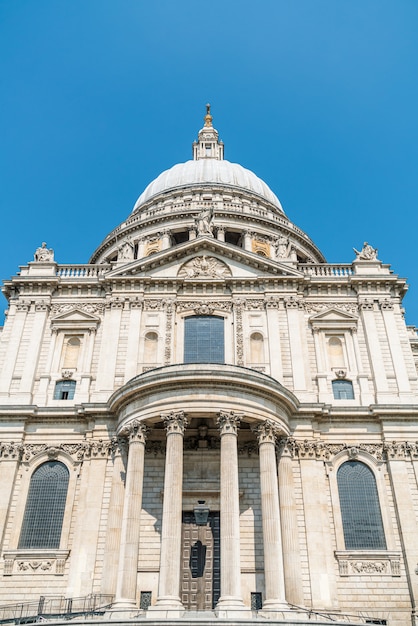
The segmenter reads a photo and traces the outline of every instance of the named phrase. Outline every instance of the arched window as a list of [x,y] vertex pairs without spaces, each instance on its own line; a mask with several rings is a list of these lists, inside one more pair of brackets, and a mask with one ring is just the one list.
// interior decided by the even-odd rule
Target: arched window
[[344,535],[346,550],[386,549],[386,545],[376,483],[374,475],[370,468],[361,461],[346,461],[338,470],[337,479]]
[[18,547],[20,549],[55,549],[59,548],[68,487],[69,475],[68,469],[63,463],[56,461],[48,461],[37,468],[31,478],[21,532]]
[[54,400],[65,400],[69,399],[70,400],[74,398],[75,391],[76,385],[76,381],[70,380],[62,380],[56,382],[54,393]]
[[156,332],[149,332],[145,334],[144,345],[144,363],[151,364],[156,363],[157,359],[158,335]]
[[80,349],[80,339],[77,337],[69,337],[66,341],[64,347],[64,353],[63,368],[75,369],[77,368]]
[[354,399],[354,393],[353,386],[352,382],[344,379],[340,379],[332,381],[332,385],[333,395],[335,399]]
[[264,363],[264,342],[263,335],[259,332],[253,332],[250,337],[250,362],[254,364],[259,363]]
[[215,316],[205,316],[190,316],[185,319],[184,348],[184,363],[224,363],[224,318]]

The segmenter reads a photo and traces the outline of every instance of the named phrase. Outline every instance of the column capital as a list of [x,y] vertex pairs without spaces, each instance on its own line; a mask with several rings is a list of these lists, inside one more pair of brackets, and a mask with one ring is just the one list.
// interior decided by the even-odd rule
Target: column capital
[[235,434],[236,436],[241,421],[244,416],[244,413],[237,413],[233,411],[226,411],[220,410],[217,420],[217,424],[220,430],[221,436],[225,434]]
[[188,421],[183,410],[180,411],[172,411],[165,414],[161,414],[161,418],[165,424],[167,435],[173,433],[178,433],[183,435],[186,428],[188,424]]
[[147,435],[150,429],[142,422],[137,420],[133,420],[132,422],[126,425],[123,429],[120,434],[128,440],[129,444],[136,442],[145,444]]
[[257,425],[252,428],[253,432],[257,435],[259,445],[266,443],[270,443],[275,444],[278,438],[282,432],[280,428],[273,421],[266,419],[265,421]]

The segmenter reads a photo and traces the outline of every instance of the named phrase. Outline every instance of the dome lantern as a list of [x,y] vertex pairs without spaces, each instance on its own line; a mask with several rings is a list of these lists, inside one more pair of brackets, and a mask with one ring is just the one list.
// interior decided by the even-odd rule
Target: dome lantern
[[204,127],[198,132],[198,141],[193,142],[192,146],[193,152],[193,160],[208,159],[224,160],[224,145],[222,141],[219,141],[218,131],[213,127],[212,122],[213,118],[210,109],[210,104],[206,104],[206,114],[204,118]]

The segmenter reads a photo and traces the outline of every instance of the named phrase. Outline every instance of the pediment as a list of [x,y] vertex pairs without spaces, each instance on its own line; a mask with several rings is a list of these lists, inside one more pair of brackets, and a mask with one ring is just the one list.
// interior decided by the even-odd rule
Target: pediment
[[57,314],[51,320],[51,326],[54,330],[63,329],[95,329],[100,322],[100,318],[93,314],[79,308],[74,307]]
[[332,307],[314,315],[309,318],[309,322],[314,328],[331,329],[343,329],[356,328],[358,321],[358,317],[346,311]]
[[[199,237],[198,239],[192,240],[144,258],[116,268],[107,274],[109,278],[130,276],[134,277],[177,278],[188,280],[192,279],[219,280],[224,280],[229,277],[235,278],[253,278],[263,276],[303,277],[303,274],[290,265],[269,259],[235,246],[207,237]],[[211,268],[201,271],[205,263],[209,263]]]

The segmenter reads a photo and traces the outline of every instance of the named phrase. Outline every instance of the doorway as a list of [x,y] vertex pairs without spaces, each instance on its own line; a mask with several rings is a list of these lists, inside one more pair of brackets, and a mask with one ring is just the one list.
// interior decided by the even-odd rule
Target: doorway
[[220,596],[220,519],[219,512],[213,512],[209,514],[208,520],[205,525],[196,525],[193,512],[184,512],[182,523],[182,549],[181,572],[181,600],[186,610],[213,610]]

